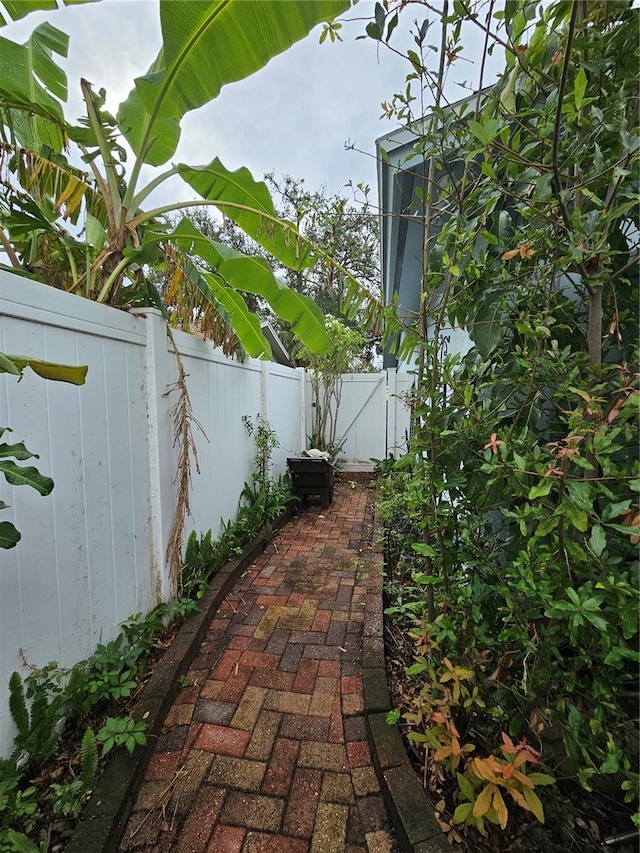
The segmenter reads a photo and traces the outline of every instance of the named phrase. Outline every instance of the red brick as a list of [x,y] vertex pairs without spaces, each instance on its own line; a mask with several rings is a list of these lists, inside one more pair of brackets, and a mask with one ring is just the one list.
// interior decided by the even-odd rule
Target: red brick
[[318,675],[322,677],[340,677],[340,662],[336,660],[320,660],[320,667],[319,665]]
[[279,796],[287,796],[290,787],[300,746],[299,742],[294,740],[279,738],[275,743],[271,758],[262,786],[263,793]]
[[343,676],[341,680],[341,694],[357,694],[363,692],[362,676]]
[[202,727],[202,723],[196,722],[192,722],[188,728],[187,734],[181,753],[181,761],[186,758],[193,747],[200,734]]
[[287,599],[286,606],[291,607],[300,607],[307,598],[306,594],[302,592],[293,592]]
[[250,739],[250,731],[238,730],[213,724],[203,724],[200,734],[195,744],[195,748],[210,752],[237,757],[242,757]]
[[253,673],[252,669],[248,667],[238,667],[238,669],[234,669],[226,681],[217,697],[219,701],[237,703],[240,699]]
[[316,613],[310,630],[314,632],[325,632],[328,630],[331,620],[331,611],[327,610],[318,610]]
[[313,693],[316,679],[318,675],[319,665],[319,660],[302,659],[300,663],[291,690],[295,692],[309,693]]
[[263,641],[256,640],[251,636],[233,636],[228,643],[228,648],[244,651],[248,650],[253,651],[262,651],[264,645]]
[[241,654],[240,663],[241,666],[265,669],[276,669],[279,662],[279,656],[274,654],[269,654],[262,652],[246,651]]
[[260,606],[286,606],[288,603],[288,596],[283,596],[263,594],[257,596],[257,604]]
[[216,664],[209,674],[209,677],[216,680],[226,680],[234,669],[239,660],[242,653],[240,650],[226,649],[220,656]]
[[183,827],[179,834],[175,848],[183,853],[205,853],[209,838],[220,813],[225,796],[225,791],[204,786],[199,791]]
[[367,742],[359,741],[348,743],[346,745],[348,761],[351,768],[357,767],[370,766],[371,764],[371,756],[369,746]]
[[320,794],[322,771],[313,769],[300,768],[296,770],[287,806],[283,828],[288,835],[305,838],[311,838]]
[[271,689],[289,691],[293,690],[295,675],[291,673],[271,670],[255,669],[250,679],[250,685]]
[[174,701],[177,704],[195,704],[199,695],[202,685],[200,684],[196,684],[182,689],[177,693]]
[[207,853],[240,853],[246,833],[244,829],[237,827],[218,825],[215,829],[207,848]]
[[180,751],[174,751],[166,753],[158,753],[153,755],[150,760],[145,775],[145,779],[149,781],[156,780],[171,780],[177,768],[180,757]]

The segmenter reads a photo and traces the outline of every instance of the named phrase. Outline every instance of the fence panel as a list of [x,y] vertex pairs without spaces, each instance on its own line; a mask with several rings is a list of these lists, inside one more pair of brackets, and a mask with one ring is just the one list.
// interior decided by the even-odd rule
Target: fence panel
[[149,610],[155,602],[154,579],[151,564],[148,495],[146,408],[140,390],[144,382],[144,324],[140,319],[0,272],[0,352],[26,354],[52,361],[91,365],[84,387],[46,381],[27,370],[20,384],[8,374],[0,375],[0,425],[13,428],[10,441],[22,441],[40,457],[35,467],[55,480],[52,495],[43,498],[29,487],[12,488],[2,480],[0,494],[11,506],[2,517],[13,521],[23,536],[16,549],[0,551],[0,754],[7,752],[12,728],[7,713],[7,683],[12,670],[24,671],[24,661],[40,666],[54,659],[66,667],[91,654],[98,642],[113,638],[117,624],[135,612]]
[[397,374],[394,369],[377,373],[347,374],[343,377],[342,393],[337,422],[338,441],[344,441],[339,460],[345,471],[372,470],[376,460],[385,458],[390,453],[398,454],[406,444],[405,437],[409,429],[409,413],[402,396],[409,388],[412,380],[405,374]]

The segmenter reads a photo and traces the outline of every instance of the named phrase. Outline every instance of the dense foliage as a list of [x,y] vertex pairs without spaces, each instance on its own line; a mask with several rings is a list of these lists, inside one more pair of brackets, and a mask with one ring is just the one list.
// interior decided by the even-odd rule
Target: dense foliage
[[[544,819],[532,785],[522,782],[514,794],[501,767],[517,753],[522,762],[541,756],[557,775],[576,777],[587,790],[608,776],[629,802],[637,801],[639,467],[637,445],[639,395],[637,386],[638,218],[638,9],[628,2],[510,2],[493,14],[493,4],[457,1],[439,10],[443,62],[437,72],[429,70],[429,3],[416,30],[407,89],[389,105],[415,133],[415,150],[431,165],[410,213],[424,220],[422,309],[413,327],[403,321],[403,355],[417,352],[414,431],[410,451],[389,473],[382,506],[389,550],[400,560],[390,611],[412,621],[417,663],[407,672],[408,722],[414,741],[427,745],[425,762],[436,775],[443,767],[459,781],[450,828],[471,823],[484,833],[486,820],[505,827],[508,816],[502,796]],[[444,75],[458,54],[462,23],[483,28],[487,49],[503,47],[507,65],[497,85],[453,106],[445,102]],[[464,357],[443,355],[438,332],[448,322],[467,329],[473,346]],[[414,122],[415,88],[431,84],[436,104],[424,122]],[[397,11],[380,5],[369,37],[388,41]],[[478,756],[495,757],[489,769],[477,763]]]

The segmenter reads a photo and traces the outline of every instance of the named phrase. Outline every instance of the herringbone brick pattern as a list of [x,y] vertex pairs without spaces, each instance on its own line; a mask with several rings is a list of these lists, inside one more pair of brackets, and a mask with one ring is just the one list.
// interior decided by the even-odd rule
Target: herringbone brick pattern
[[364,715],[361,663],[362,635],[366,600],[379,582],[368,569],[372,531],[372,492],[365,476],[349,480],[348,475],[337,482],[333,505],[328,509],[312,506],[285,527],[256,563],[246,571],[211,622],[207,636],[187,675],[187,683],[169,712],[120,848],[123,853],[369,853],[393,853],[395,848],[369,749]]

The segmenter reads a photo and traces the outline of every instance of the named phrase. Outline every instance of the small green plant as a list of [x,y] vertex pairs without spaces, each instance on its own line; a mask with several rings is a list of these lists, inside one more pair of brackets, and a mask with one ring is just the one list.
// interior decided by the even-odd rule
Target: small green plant
[[93,695],[93,704],[97,704],[103,701],[127,697],[131,695],[136,686],[136,663],[139,653],[135,647],[126,645],[124,635],[120,634],[106,645],[100,644],[85,671],[85,683],[89,693]]
[[106,755],[114,748],[124,746],[131,754],[137,746],[143,746],[147,743],[145,732],[147,727],[145,721],[135,721],[131,716],[114,718],[107,717],[106,722],[97,733],[96,739],[103,744],[102,754]]
[[[50,694],[43,684],[30,679],[26,693],[22,677],[15,671],[9,680],[9,706],[11,715],[18,731],[14,742],[15,746],[13,757],[23,763],[41,763],[53,755],[61,739],[60,727],[61,705],[59,693]],[[27,703],[27,695],[31,698],[30,707]]]
[[45,833],[45,837],[40,844],[34,843],[23,833],[10,828],[4,828],[0,827],[0,853],[48,853],[50,842],[50,831]]
[[71,782],[62,784],[55,783],[51,783],[50,788],[50,792],[52,800],[52,809],[54,813],[61,816],[74,818],[78,817],[84,805],[86,789],[83,779],[77,778]]
[[259,414],[254,421],[248,416],[243,416],[242,420],[248,435],[253,438],[256,449],[256,454],[254,458],[254,466],[253,476],[254,491],[257,484],[258,492],[263,491],[269,493],[271,486],[271,462],[273,450],[279,447],[279,440],[277,434],[270,425],[266,418]]

